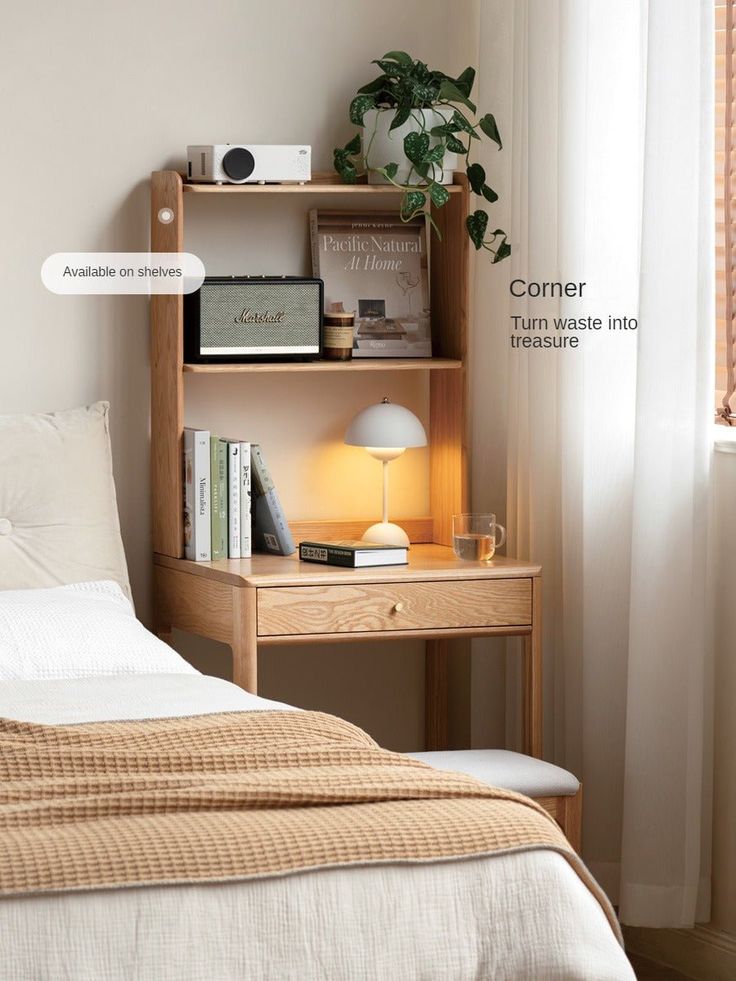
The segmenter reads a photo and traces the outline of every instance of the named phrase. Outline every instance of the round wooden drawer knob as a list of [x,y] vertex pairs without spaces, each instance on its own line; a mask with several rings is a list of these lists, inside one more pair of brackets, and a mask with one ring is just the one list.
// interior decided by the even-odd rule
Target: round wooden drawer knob
[[394,606],[393,611],[396,613],[401,613],[404,609],[404,604],[402,601],[398,601]]

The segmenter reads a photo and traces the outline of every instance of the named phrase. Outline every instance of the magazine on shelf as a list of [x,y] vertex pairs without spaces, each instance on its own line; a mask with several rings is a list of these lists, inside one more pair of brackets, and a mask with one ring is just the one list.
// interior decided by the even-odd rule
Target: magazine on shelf
[[423,215],[404,222],[396,212],[326,211],[310,210],[310,232],[312,252],[313,275],[323,279],[325,310],[341,308],[355,313],[353,357],[371,357],[428,358],[432,356],[430,320],[426,222]]

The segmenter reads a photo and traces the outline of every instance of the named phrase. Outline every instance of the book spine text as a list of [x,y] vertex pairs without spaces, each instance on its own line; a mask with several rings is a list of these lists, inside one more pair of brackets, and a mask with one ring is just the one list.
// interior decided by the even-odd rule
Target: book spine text
[[211,551],[213,560],[227,558],[228,552],[227,545],[228,523],[227,494],[227,464],[226,447],[217,436],[211,436],[210,440],[211,512]]
[[347,567],[355,567],[355,559],[353,554],[341,549],[335,549],[302,543],[299,550],[301,560],[326,564],[337,565]]
[[240,442],[240,558],[250,558],[252,553],[251,528],[251,447],[249,442]]
[[241,558],[240,527],[240,442],[227,442],[228,472],[228,552],[229,558]]

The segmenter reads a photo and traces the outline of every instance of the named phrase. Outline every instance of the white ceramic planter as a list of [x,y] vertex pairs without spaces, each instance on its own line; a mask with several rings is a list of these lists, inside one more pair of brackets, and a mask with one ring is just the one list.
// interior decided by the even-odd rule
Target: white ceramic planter
[[[424,180],[417,173],[410,174],[412,166],[404,154],[403,143],[406,134],[419,129],[417,119],[411,117],[401,126],[389,132],[389,128],[395,114],[393,109],[373,110],[365,112],[364,121],[363,144],[365,151],[365,165],[369,168],[368,179],[369,184],[381,184],[389,182],[382,175],[374,172],[372,168],[382,167],[391,162],[399,164],[395,180],[400,183],[422,184]],[[452,117],[452,110],[443,108],[439,109],[414,109],[414,116],[423,116],[425,129],[429,132],[432,127],[441,125]],[[457,153],[446,152],[443,159],[441,178],[437,167],[434,179],[439,183],[451,185],[453,178],[453,171],[457,169]],[[430,136],[430,147],[434,146],[440,141],[436,138]]]

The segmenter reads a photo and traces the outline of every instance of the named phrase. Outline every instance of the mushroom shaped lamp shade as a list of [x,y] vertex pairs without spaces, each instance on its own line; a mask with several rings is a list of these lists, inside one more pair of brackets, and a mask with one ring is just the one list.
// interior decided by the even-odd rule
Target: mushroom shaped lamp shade
[[409,547],[409,539],[405,531],[399,526],[388,521],[388,463],[399,456],[408,448],[425,446],[427,442],[426,432],[420,420],[409,410],[384,398],[382,402],[364,409],[354,417],[345,435],[344,442],[348,445],[361,446],[374,457],[383,463],[383,506],[382,521],[370,526],[363,536],[363,540],[382,544]]

